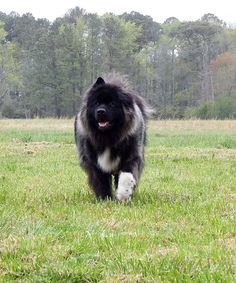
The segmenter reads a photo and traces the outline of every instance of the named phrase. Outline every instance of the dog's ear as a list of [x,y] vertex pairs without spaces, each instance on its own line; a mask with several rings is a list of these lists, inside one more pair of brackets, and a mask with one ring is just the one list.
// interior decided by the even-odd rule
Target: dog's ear
[[105,84],[105,82],[103,78],[102,77],[98,77],[96,81],[93,86],[94,87],[98,87],[96,86],[101,85]]
[[127,92],[121,92],[120,96],[121,100],[123,106],[125,106],[125,108],[133,108],[134,103],[132,94],[131,94]]

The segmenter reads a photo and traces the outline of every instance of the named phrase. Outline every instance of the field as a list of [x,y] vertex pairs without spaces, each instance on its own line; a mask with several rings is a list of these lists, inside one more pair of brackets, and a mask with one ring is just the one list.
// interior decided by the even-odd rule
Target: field
[[34,119],[36,120],[0,120],[0,282],[229,282],[236,282],[236,121],[150,121],[146,151],[146,165],[138,188],[131,203],[124,204],[113,201],[98,202],[88,187],[85,174],[80,169],[74,144],[72,120]]

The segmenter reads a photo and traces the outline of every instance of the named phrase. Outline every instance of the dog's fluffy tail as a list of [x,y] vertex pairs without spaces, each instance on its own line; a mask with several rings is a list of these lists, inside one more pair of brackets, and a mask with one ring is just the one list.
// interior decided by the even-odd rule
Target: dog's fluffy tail
[[134,98],[136,104],[137,104],[141,111],[145,119],[147,119],[154,118],[156,113],[156,112],[152,107],[148,105],[142,97],[138,96],[135,95]]

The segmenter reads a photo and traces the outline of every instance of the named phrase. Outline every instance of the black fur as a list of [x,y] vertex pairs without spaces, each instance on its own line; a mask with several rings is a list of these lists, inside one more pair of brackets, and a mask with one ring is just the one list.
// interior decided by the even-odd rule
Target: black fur
[[[104,199],[112,197],[112,174],[114,178],[115,187],[117,188],[120,172],[128,172],[132,173],[137,184],[143,168],[144,162],[144,151],[147,111],[144,101],[138,96],[131,92],[120,82],[105,82],[100,76],[93,86],[85,94],[82,106],[75,120],[75,138],[80,157],[80,163],[83,169],[87,172],[89,183],[98,198]],[[119,160],[116,166],[112,166],[107,168],[101,165],[98,160],[107,149],[109,152],[108,164]]]

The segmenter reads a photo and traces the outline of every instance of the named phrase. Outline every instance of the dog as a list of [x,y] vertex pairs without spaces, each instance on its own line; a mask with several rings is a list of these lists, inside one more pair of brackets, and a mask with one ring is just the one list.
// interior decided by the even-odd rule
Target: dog
[[131,91],[122,80],[113,79],[106,81],[101,77],[98,77],[96,81],[89,90],[85,93],[80,110],[75,119],[75,139],[79,155],[81,167],[84,169],[88,176],[88,181],[95,194],[98,199],[103,199],[112,198],[112,183],[113,178],[116,191],[115,196],[117,200],[127,202],[131,199],[134,189],[138,183],[144,164],[144,147],[146,139],[146,121],[152,111],[151,111],[142,98]]

